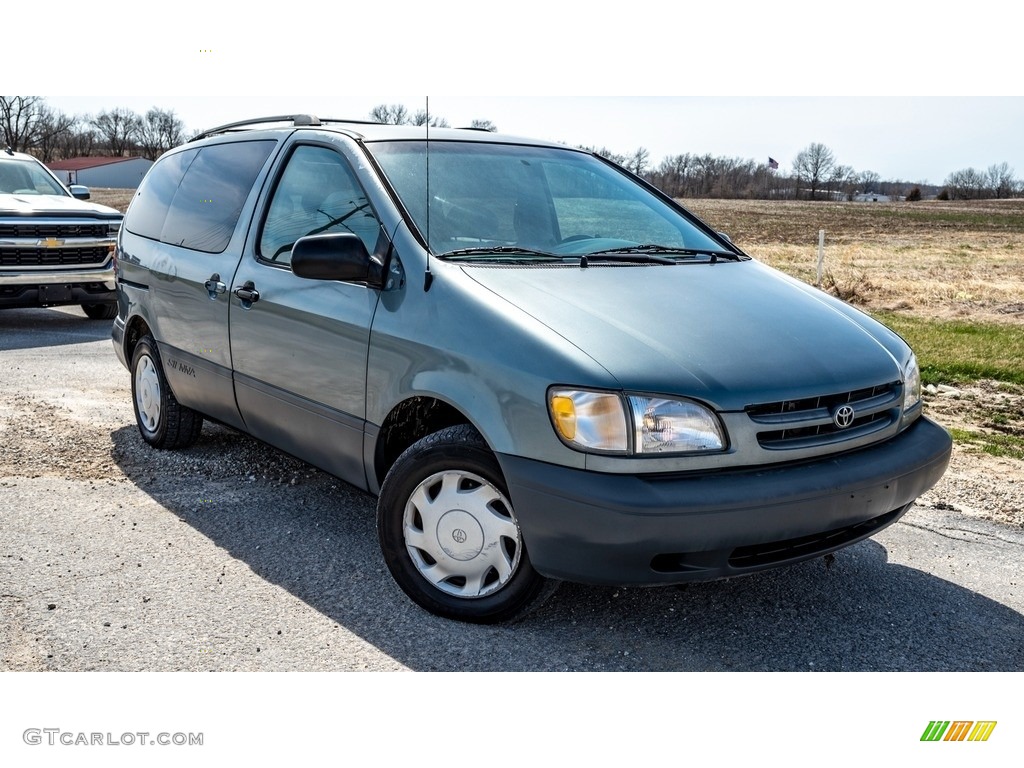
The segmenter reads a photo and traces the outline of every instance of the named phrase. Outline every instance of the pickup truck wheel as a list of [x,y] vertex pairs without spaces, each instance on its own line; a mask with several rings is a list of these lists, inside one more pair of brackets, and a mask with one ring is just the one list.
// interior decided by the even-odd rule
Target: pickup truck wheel
[[102,303],[98,304],[85,304],[81,305],[84,312],[90,319],[114,319],[117,315],[118,309],[117,304],[111,303]]
[[178,403],[165,378],[155,341],[148,335],[140,339],[135,348],[131,367],[133,404],[138,426],[143,439],[153,447],[170,449],[184,448],[192,444],[200,434],[203,421],[202,415]]
[[418,441],[400,456],[385,478],[378,504],[378,532],[384,558],[396,582],[416,604],[440,616],[475,623],[492,623],[516,618],[538,605],[553,591],[554,582],[548,582],[532,568],[499,465],[480,435],[467,424],[444,429]]

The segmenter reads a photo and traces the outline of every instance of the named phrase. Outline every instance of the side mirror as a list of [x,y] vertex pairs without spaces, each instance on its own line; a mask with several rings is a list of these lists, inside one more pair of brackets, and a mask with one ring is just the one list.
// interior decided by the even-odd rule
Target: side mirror
[[716,234],[724,240],[729,243],[732,243],[731,237],[726,233],[719,230]]
[[360,238],[353,233],[333,233],[308,236],[299,239],[292,248],[291,267],[294,274],[302,278],[322,280],[335,280],[347,282],[364,282],[375,287],[382,286],[383,266],[371,256]]
[[74,184],[69,187],[71,193],[74,198],[82,200],[86,200],[90,199],[91,195],[89,188],[87,186]]

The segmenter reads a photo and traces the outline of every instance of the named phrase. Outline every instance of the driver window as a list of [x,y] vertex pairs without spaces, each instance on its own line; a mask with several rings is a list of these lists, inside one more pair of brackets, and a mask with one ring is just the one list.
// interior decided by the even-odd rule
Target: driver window
[[261,259],[275,264],[290,265],[292,245],[301,237],[314,234],[350,232],[360,237],[369,252],[373,253],[379,234],[379,223],[362,189],[344,158],[327,147],[301,145],[293,152],[275,188],[261,233],[258,252]]

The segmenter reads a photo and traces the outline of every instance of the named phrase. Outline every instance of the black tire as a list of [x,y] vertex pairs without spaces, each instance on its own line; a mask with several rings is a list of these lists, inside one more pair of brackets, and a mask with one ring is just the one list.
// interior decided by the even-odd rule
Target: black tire
[[203,416],[197,412],[178,403],[165,377],[156,344],[150,335],[145,335],[138,341],[133,354],[131,368],[132,400],[138,426],[143,439],[151,446],[162,449],[176,449],[188,447],[196,440],[202,430]]
[[98,304],[84,304],[80,306],[89,319],[101,320],[102,319],[112,319],[116,317],[118,312],[118,307],[116,303],[102,303]]
[[[378,503],[377,526],[383,557],[400,588],[418,605],[439,616],[474,623],[494,623],[517,618],[536,607],[554,591],[555,583],[544,578],[533,569],[509,500],[508,491],[498,463],[479,433],[468,424],[445,428],[418,441],[401,454],[385,478]],[[457,505],[451,503],[456,493],[460,497]]]

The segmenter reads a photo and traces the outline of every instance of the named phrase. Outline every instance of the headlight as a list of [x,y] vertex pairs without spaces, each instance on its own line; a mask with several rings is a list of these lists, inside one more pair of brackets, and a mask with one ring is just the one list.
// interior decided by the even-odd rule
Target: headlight
[[909,410],[919,404],[922,398],[922,388],[920,372],[916,357],[912,354],[910,359],[904,370],[904,411]]
[[624,398],[616,393],[571,389],[551,389],[548,398],[549,411],[558,434],[573,447],[588,452],[602,452],[644,454],[672,454],[725,450],[725,434],[718,419],[708,408],[689,400],[629,394]]
[[628,396],[633,418],[634,434],[635,438],[634,449],[637,454],[716,451],[723,450],[725,446],[724,433],[715,415],[705,407],[691,401],[656,397]]

